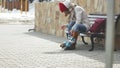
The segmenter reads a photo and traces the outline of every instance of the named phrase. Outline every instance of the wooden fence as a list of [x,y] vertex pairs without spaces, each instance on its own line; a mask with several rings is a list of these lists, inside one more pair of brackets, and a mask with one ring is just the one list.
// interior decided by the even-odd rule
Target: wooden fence
[[29,10],[28,6],[29,8],[29,1],[27,0],[1,0],[1,2],[2,8],[7,9],[11,11],[14,9],[20,10],[23,11],[28,11]]

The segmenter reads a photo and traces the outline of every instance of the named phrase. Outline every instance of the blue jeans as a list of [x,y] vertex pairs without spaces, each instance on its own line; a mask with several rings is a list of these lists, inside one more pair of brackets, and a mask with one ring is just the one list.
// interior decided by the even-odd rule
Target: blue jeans
[[67,28],[69,29],[67,29],[68,31],[69,34],[72,28],[75,23],[75,21],[70,21],[68,24]]
[[75,23],[75,21],[71,21],[71,23],[70,21],[67,27],[67,29],[68,33],[66,33],[68,41],[65,41],[64,43],[65,47],[69,47],[75,43],[76,43],[77,38],[75,38],[72,36],[71,36],[70,32],[71,30],[76,32],[79,33],[86,32],[87,31],[86,27],[82,24],[78,23]]
[[71,23],[70,21],[67,27],[68,29],[67,30],[69,34],[71,30],[73,30],[79,33],[82,33],[87,31],[87,29],[83,24],[75,23],[75,21],[71,21]]
[[71,30],[72,30],[78,33],[82,33],[87,31],[87,27],[86,29],[85,25],[77,23],[75,23],[72,28]]
[[66,32],[67,39],[70,39],[71,37],[70,31],[72,30],[78,33],[81,33],[86,32],[87,29],[86,28],[83,24],[75,23],[75,21],[71,21],[71,23],[70,21],[67,27],[67,34]]

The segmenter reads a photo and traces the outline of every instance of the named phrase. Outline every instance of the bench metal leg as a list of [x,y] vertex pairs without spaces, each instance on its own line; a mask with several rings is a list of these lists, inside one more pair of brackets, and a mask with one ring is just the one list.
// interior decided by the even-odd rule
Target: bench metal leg
[[89,49],[89,51],[93,51],[94,49],[94,37],[92,36],[90,37],[91,43],[91,49]]
[[117,49],[115,45],[114,47],[114,51],[117,51]]
[[88,44],[86,41],[85,43],[84,36],[81,36],[82,40],[82,41],[85,45],[89,45]]
[[[92,36],[90,37],[91,43],[91,49],[89,49],[89,51],[93,51],[94,49],[94,36]],[[114,51],[117,51],[116,47],[115,46]]]

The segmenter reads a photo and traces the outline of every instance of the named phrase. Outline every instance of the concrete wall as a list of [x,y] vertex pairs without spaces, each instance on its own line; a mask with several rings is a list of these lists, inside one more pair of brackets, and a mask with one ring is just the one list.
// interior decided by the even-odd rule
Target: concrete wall
[[59,28],[60,26],[61,25],[67,22],[65,21],[67,20],[64,16],[64,15],[59,12],[58,3],[51,2],[53,3],[36,3],[35,8],[35,27],[36,31],[39,31],[45,33],[54,35],[59,36],[64,36],[64,31]]
[[[107,7],[106,4],[107,0],[74,0],[74,2],[80,5],[85,8],[88,13],[97,13],[101,14],[106,13],[107,8],[105,7]],[[115,0],[115,12],[116,14],[120,13],[120,0]]]

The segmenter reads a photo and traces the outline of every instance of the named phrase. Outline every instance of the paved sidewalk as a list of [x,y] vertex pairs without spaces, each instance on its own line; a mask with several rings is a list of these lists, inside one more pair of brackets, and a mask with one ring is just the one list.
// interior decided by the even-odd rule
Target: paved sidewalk
[[[91,47],[88,45],[84,46],[83,43],[78,42],[77,48],[76,50],[66,51],[62,50],[59,46],[60,42],[61,42],[66,39],[59,37],[57,37],[53,36],[44,34],[37,32],[28,32],[28,29],[35,27],[32,25],[0,25],[0,68],[104,68],[105,66],[105,52],[103,47],[96,47],[94,51],[90,52],[87,50]],[[120,51],[116,51],[118,52],[114,52],[114,68],[120,68]]]

